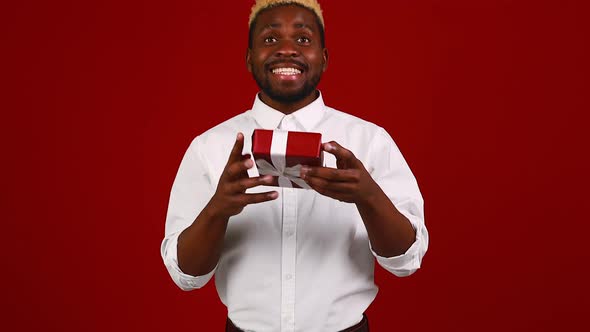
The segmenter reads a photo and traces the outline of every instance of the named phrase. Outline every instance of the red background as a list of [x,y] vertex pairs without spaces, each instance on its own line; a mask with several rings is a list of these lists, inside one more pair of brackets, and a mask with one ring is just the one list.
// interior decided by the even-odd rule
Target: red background
[[[321,85],[327,104],[384,126],[396,140],[419,181],[426,203],[426,221],[432,240],[421,270],[409,278],[397,278],[377,268],[376,279],[381,291],[368,312],[373,331],[546,331],[586,329],[589,304],[587,235],[588,129],[580,114],[589,110],[588,93],[589,66],[587,12],[580,1],[380,1],[362,2],[323,0],[330,64]],[[17,1],[2,9],[2,225],[2,330],[87,331],[222,331],[226,312],[210,282],[203,290],[186,293],[176,288],[165,270],[159,254],[170,187],[183,154],[194,135],[250,107],[257,89],[244,64],[250,1],[207,2],[193,1]]]

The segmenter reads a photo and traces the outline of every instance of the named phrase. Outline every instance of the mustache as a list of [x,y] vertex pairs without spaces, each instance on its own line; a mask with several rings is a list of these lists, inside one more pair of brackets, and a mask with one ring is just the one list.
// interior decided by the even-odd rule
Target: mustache
[[308,67],[305,63],[292,59],[288,60],[284,60],[278,59],[279,60],[274,60],[269,62],[264,66],[267,68],[268,68],[275,65],[282,64],[290,64],[297,65],[297,66],[306,70],[308,69]]

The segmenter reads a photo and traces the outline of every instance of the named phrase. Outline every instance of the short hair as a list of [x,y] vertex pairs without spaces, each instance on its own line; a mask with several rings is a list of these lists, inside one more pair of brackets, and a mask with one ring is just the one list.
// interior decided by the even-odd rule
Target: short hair
[[251,9],[251,13],[249,19],[249,25],[251,25],[260,11],[277,6],[293,4],[299,5],[308,9],[314,12],[319,19],[321,26],[324,26],[324,21],[321,8],[317,0],[256,0],[255,4]]
[[315,17],[317,26],[318,26],[320,38],[320,43],[322,48],[325,48],[325,34],[323,22],[323,18],[318,15],[315,10],[312,9],[300,4],[297,2],[284,2],[286,3],[281,3],[266,7],[256,11],[255,15],[251,16],[249,24],[248,44],[248,48],[252,49],[253,41],[253,34],[257,24],[259,14],[264,11],[275,7],[287,5],[295,5],[309,10],[313,12]]

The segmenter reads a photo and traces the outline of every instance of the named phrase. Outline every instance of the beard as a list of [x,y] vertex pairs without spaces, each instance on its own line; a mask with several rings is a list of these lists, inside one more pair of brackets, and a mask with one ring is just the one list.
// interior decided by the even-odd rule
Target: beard
[[307,97],[316,91],[316,88],[320,81],[321,77],[321,73],[318,73],[307,80],[305,82],[302,88],[296,91],[290,93],[281,91],[272,86],[269,80],[269,76],[257,71],[253,71],[253,76],[260,89],[271,99],[281,103],[290,103],[297,102]]

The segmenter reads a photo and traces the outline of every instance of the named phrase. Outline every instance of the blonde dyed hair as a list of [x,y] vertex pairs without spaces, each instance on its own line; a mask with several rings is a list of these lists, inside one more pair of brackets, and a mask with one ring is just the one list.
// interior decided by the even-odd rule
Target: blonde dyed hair
[[322,11],[319,4],[316,0],[256,0],[256,2],[253,7],[252,7],[248,25],[250,27],[252,23],[255,19],[259,12],[266,9],[283,5],[287,5],[294,4],[302,6],[312,11],[316,14],[320,21],[323,28],[324,26],[324,20],[322,15]]

